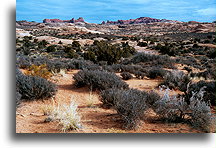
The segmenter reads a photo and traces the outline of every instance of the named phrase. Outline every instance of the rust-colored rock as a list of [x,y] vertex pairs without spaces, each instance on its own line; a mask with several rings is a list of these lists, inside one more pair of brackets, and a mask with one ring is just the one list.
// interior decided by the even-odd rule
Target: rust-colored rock
[[139,17],[141,18],[134,19],[124,20],[110,21],[109,20],[105,23],[103,20],[102,24],[135,24],[146,23],[161,22],[175,22],[177,21],[162,19],[158,19],[147,17]]
[[45,19],[44,18],[43,23],[72,23],[81,22],[85,22],[83,18],[81,17],[80,16],[77,20],[73,18],[71,20],[67,20],[55,19]]

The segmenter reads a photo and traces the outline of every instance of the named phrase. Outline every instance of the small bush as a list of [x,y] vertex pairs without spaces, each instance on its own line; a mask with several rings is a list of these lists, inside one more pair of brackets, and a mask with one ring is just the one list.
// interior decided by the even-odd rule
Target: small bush
[[16,92],[16,106],[17,108],[20,104],[22,95],[17,91]]
[[121,75],[123,80],[128,80],[132,78],[132,75],[128,72],[123,72],[119,75]]
[[136,56],[135,54],[131,60],[131,63],[137,64],[138,63],[145,63],[150,65],[159,66],[163,66],[167,68],[174,68],[173,64],[174,62],[169,56],[163,55],[157,55],[142,53],[137,53]]
[[210,106],[209,104],[204,102],[202,98],[203,98],[204,94],[204,88],[206,87],[202,87],[198,92],[193,92],[193,94],[190,98],[190,102],[189,104],[185,102],[185,100],[184,96],[177,97],[175,96],[171,96],[169,95],[170,91],[169,89],[166,89],[162,98],[162,99],[159,100],[155,102],[152,108],[162,119],[166,119],[166,121],[173,122],[181,122],[183,121],[187,123],[191,123],[192,126],[198,128],[207,132],[210,132],[212,127],[214,126],[215,118],[214,118],[212,113],[211,112]]
[[140,91],[135,89],[123,90],[122,90],[114,88],[108,90],[102,91],[102,102],[109,105],[113,106],[114,108],[122,118],[125,123],[125,125],[124,123],[126,129],[132,129],[136,128],[140,120],[143,118],[144,114],[148,107],[145,102],[147,97],[148,97],[148,93],[144,91]]
[[142,79],[147,75],[144,73],[139,71],[135,71],[133,74],[137,77],[135,78]]
[[203,87],[197,92],[193,93],[193,94],[190,99],[190,103],[189,107],[192,112],[191,113],[191,124],[195,127],[200,128],[207,132],[210,132],[211,128],[214,124],[213,122],[215,122],[211,112],[211,109],[209,104],[205,103],[202,99],[204,95],[205,91],[204,90],[205,87]]
[[56,50],[56,45],[51,45],[46,48],[46,49],[48,53],[51,52],[55,52]]
[[80,87],[87,85],[88,86],[91,88],[102,90],[108,89],[109,88],[113,88],[113,87],[121,89],[127,89],[128,87],[129,86],[116,75],[114,73],[106,72],[108,71],[104,71],[94,70],[96,71],[88,70],[83,70],[81,71],[80,71],[76,74],[75,74],[73,78],[74,78],[75,82],[75,86]]
[[19,70],[17,70],[16,75],[16,87],[18,91],[22,96],[21,99],[28,100],[35,100],[47,98],[52,96],[55,95],[56,91],[57,91],[56,86],[56,85],[46,80],[46,79],[34,76],[26,76],[22,74]]
[[181,71],[176,70],[172,70],[174,71],[169,72],[168,71],[164,77],[164,82],[163,82],[159,85],[164,85],[169,87],[171,89],[178,89],[182,91],[186,91],[187,85],[190,81],[189,77]]
[[21,56],[17,56],[17,58],[16,62],[19,67],[24,69],[30,67],[32,63],[30,58],[28,56],[20,55]]
[[188,94],[187,94],[189,98],[192,97],[193,93],[193,92],[197,92],[203,87],[205,87],[205,94],[202,99],[207,103],[209,102],[212,104],[210,105],[215,105],[216,103],[215,85],[215,82],[214,81],[208,82],[202,81],[200,81],[196,83],[192,83],[189,87],[188,90]]
[[44,63],[43,65],[35,66],[37,65],[32,65],[27,69],[29,70],[25,72],[26,75],[37,76],[42,78],[49,79],[52,75],[52,73],[48,71],[47,67]]
[[148,44],[145,42],[138,42],[137,46],[144,47],[146,47]]
[[153,105],[153,109],[161,118],[166,120],[169,121],[174,122],[178,121],[178,122],[183,120],[184,111],[186,111],[187,107],[187,103],[185,102],[183,98],[178,98],[175,96],[170,96],[170,90],[168,89],[166,89],[164,93],[162,98],[154,103]]
[[150,70],[149,71],[147,76],[152,79],[154,79],[158,77],[159,77],[163,78],[166,72],[166,71],[160,68],[153,68]]

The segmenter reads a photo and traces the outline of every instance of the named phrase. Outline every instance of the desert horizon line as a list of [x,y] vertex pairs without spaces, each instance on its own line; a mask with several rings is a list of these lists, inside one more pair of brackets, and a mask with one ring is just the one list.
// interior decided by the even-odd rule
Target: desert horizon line
[[[148,18],[162,20],[174,21],[181,22],[190,22],[192,21],[202,23],[214,23],[216,20],[211,22],[209,21],[199,21],[193,20],[185,21],[181,21],[177,19],[171,19],[161,18],[163,19],[159,18],[153,17],[144,16],[140,16],[140,17],[125,19],[108,20],[104,20],[99,23],[92,22],[86,21],[84,21],[88,23],[103,24],[101,23],[110,21],[112,22],[119,21],[124,20],[122,21],[129,20],[133,20],[141,18]],[[68,21],[74,19],[76,20],[75,17],[73,17],[70,19],[62,19],[59,17],[60,18],[56,17],[51,17],[53,18],[45,18],[40,21],[36,20],[26,20],[28,19],[16,20],[17,21],[26,21],[31,22],[44,23],[42,22],[46,19],[53,20],[57,19],[56,20]],[[85,18],[83,17],[78,17],[77,20],[81,18],[85,20]],[[68,23],[66,22],[61,22],[64,23]]]

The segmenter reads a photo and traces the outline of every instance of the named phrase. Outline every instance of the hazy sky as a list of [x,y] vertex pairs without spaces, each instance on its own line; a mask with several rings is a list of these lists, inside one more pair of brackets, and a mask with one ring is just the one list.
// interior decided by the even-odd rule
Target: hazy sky
[[45,18],[51,18],[68,19],[82,17],[88,22],[95,23],[100,23],[104,20],[109,20],[128,19],[142,17],[149,17],[161,19],[165,18],[166,19],[176,20],[183,21],[192,21],[190,20],[205,22],[211,22],[216,20],[216,0],[17,0],[16,7],[16,20],[24,20],[40,22]]

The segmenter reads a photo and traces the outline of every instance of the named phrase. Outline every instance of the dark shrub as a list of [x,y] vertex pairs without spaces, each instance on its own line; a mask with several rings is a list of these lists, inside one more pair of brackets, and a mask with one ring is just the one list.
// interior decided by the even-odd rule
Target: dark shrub
[[24,69],[30,67],[32,63],[30,58],[28,56],[20,55],[21,56],[17,56],[17,58],[16,62],[19,67],[19,68],[23,68]]
[[107,107],[111,107],[114,106],[114,99],[116,98],[117,92],[116,94],[116,89],[114,88],[110,88],[112,89],[108,89],[101,91],[100,96],[101,94],[101,99],[100,100],[103,104],[104,105]]
[[136,78],[141,79],[143,79],[146,75],[144,72],[136,71],[133,73],[136,77]]
[[168,56],[164,55],[157,55],[142,53],[138,53],[131,59],[131,63],[137,64],[138,63],[145,63],[150,65],[159,66],[163,66],[167,68],[174,68],[173,63],[174,65],[174,61]]
[[148,96],[146,100],[146,104],[151,108],[156,108],[155,103],[161,99],[160,95],[157,93],[153,91],[150,91],[148,94]]
[[55,52],[56,50],[56,45],[51,45],[46,48],[47,52]]
[[121,75],[123,80],[128,80],[132,78],[132,75],[128,72],[123,72],[119,75]]
[[148,107],[145,102],[147,97],[148,97],[148,93],[144,91],[140,91],[135,89],[123,90],[122,90],[114,88],[108,90],[102,91],[102,102],[106,104],[113,105],[113,106],[121,117],[125,123],[125,128],[128,129],[132,129],[136,128],[140,120],[144,117],[144,113],[147,109]]
[[115,44],[113,45],[107,42],[103,41],[94,41],[93,45],[84,53],[84,58],[87,60],[92,60],[92,61],[97,63],[101,61],[107,61],[107,65],[108,63],[110,65],[116,63],[123,57],[125,58],[130,56],[134,54],[137,51],[132,47],[127,44],[129,43]]
[[113,73],[105,71],[101,71],[97,70],[94,71],[90,70],[83,70],[81,71],[80,71],[76,74],[75,74],[73,78],[74,78],[75,82],[75,86],[80,87],[85,86],[83,85],[88,85],[89,87],[101,90],[105,90],[106,89],[115,87],[116,88],[123,89],[127,89],[128,87],[128,85],[118,77],[118,76]]
[[216,103],[216,98],[215,89],[216,91],[215,87],[215,83],[214,81],[208,82],[203,81],[199,81],[199,82],[191,84],[189,87],[188,92],[188,94],[187,94],[189,98],[193,95],[193,92],[198,92],[201,88],[205,86],[206,88],[204,89],[205,93],[204,94],[203,99],[205,102],[209,102],[212,104],[210,105],[215,105]]
[[32,76],[26,76],[22,74],[19,70],[17,70],[16,75],[16,87],[18,91],[22,96],[21,99],[30,100],[34,100],[43,99],[55,95],[56,91],[57,91],[56,86],[56,85],[50,82],[43,78]]
[[67,68],[70,69],[85,69],[91,65],[94,65],[94,63],[90,61],[86,60],[78,59],[72,59],[71,61],[67,62]]
[[138,42],[137,46],[144,47],[146,47],[148,44],[145,42]]
[[163,78],[166,73],[166,71],[160,68],[157,68],[155,67],[150,70],[149,71],[147,77],[151,78],[152,79],[156,79],[154,78],[159,77]]
[[184,68],[182,68],[188,72],[188,73],[192,72],[192,69],[186,66]]
[[43,40],[38,43],[38,48],[41,48],[39,49],[44,48],[45,48],[47,44],[50,44],[45,40]]
[[212,49],[211,49],[207,52],[207,56],[212,59],[214,59],[216,56],[216,49],[214,48]]
[[20,104],[22,95],[18,92],[16,90],[16,106],[17,108]]

